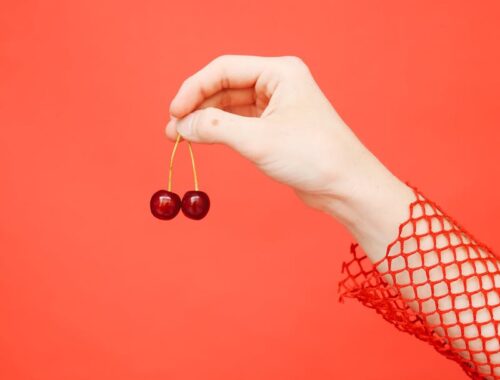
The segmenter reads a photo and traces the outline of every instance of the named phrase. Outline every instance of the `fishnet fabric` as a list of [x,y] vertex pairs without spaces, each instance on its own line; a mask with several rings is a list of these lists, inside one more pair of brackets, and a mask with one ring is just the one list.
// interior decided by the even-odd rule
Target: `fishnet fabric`
[[398,329],[429,343],[441,354],[459,363],[467,374],[474,379],[500,379],[500,298],[498,292],[500,285],[500,265],[497,258],[488,247],[480,243],[448,216],[434,203],[423,196],[418,190],[414,188],[415,200],[409,206],[409,218],[399,226],[398,236],[387,248],[385,257],[372,265],[366,255],[360,252],[356,244],[351,245],[351,260],[343,264],[342,271],[345,275],[339,284],[340,299],[354,298],[374,310]]

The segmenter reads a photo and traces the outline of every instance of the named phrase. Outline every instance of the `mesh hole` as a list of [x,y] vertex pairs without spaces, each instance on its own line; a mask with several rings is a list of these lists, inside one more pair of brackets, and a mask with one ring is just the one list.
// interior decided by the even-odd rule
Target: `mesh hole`
[[469,324],[474,322],[474,316],[472,312],[473,311],[467,310],[459,313],[459,319],[462,324]]
[[448,284],[445,282],[439,282],[433,286],[433,293],[435,297],[441,297],[450,293],[449,290]]
[[494,336],[495,336],[495,326],[491,323],[489,323],[482,326],[481,327],[481,335],[485,338],[490,338]]
[[[485,350],[489,352],[496,352],[500,350],[500,346],[499,342],[497,338],[492,339],[488,340],[485,343]],[[490,355],[490,359],[491,361],[491,356],[493,355]]]

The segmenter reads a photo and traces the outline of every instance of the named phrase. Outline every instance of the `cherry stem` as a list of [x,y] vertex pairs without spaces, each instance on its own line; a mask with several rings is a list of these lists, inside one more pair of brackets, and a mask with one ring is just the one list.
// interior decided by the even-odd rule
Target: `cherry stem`
[[[172,191],[173,164],[177,149],[179,144],[182,139],[181,135],[178,134],[171,156],[169,170],[168,191]],[[199,190],[197,175],[195,163],[194,155],[191,143],[187,141],[189,151],[191,160],[193,174],[194,182],[194,186],[195,192]]]
[[195,163],[194,155],[192,147],[191,142],[187,141],[189,142],[187,142],[191,160],[192,170],[193,174],[194,186],[195,191],[197,191],[199,190],[198,181]]

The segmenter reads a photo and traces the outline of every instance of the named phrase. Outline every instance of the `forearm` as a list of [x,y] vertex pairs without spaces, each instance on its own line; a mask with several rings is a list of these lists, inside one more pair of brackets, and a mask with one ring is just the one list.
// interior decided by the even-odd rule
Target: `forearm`
[[[372,168],[373,178],[362,179],[360,187],[353,187],[353,195],[331,201],[328,211],[339,219],[352,233],[368,256],[379,276],[368,278],[364,284],[356,284],[351,294],[369,306],[377,309],[382,315],[400,328],[432,343],[441,353],[460,362],[471,376],[478,374],[490,379],[500,378],[500,348],[497,329],[500,318],[500,300],[498,294],[500,279],[499,263],[495,256],[449,218],[434,204],[415,191],[385,172],[384,168]],[[386,313],[387,308],[398,307],[392,299],[369,299],[374,295],[365,286],[376,292],[381,285],[386,292],[378,293],[399,297],[408,307],[405,323],[390,320],[402,315]],[[422,323],[423,329],[416,330],[411,318]],[[371,182],[378,179],[381,183],[370,187]],[[375,278],[381,283],[373,286]]]

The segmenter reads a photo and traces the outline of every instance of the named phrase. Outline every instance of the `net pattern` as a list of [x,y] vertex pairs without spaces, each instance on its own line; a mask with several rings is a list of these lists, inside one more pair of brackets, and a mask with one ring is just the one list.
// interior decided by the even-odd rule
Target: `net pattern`
[[344,275],[339,284],[340,300],[354,298],[375,311],[401,331],[409,333],[420,339],[429,343],[444,356],[459,363],[465,372],[473,379],[500,379],[500,299],[498,292],[500,285],[500,265],[497,258],[488,247],[480,243],[431,201],[426,198],[415,188],[415,199],[409,206],[409,218],[400,225],[397,238],[388,245],[384,258],[372,265],[367,257],[356,244],[351,245],[351,260],[343,263],[342,270]]

